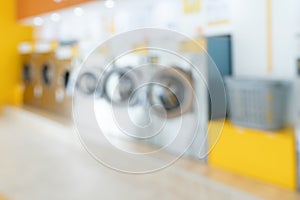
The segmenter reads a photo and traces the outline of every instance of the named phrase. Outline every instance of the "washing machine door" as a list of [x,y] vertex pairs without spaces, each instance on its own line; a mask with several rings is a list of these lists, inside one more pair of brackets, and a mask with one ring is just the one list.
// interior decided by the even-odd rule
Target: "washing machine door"
[[51,86],[54,82],[55,77],[55,73],[54,69],[52,65],[45,63],[42,67],[42,81],[45,86]]
[[186,113],[191,110],[193,103],[194,96],[191,76],[188,73],[177,67],[171,67],[157,72],[154,76],[152,80],[152,84],[148,88],[147,95],[150,106],[152,107],[156,114],[162,117],[175,118],[180,116]]
[[130,103],[132,106],[133,102],[133,101],[130,100],[135,89],[137,84],[135,75],[131,67],[114,67],[109,71],[105,74],[101,82],[102,83],[103,97],[109,102],[115,105],[122,105]]
[[22,74],[23,80],[25,83],[32,83],[33,81],[33,79],[34,75],[32,66],[28,63],[24,63],[22,70]]
[[80,75],[79,76],[76,85],[77,89],[82,93],[86,95],[91,95],[95,92],[97,85],[97,77],[94,73],[90,72],[85,72]]
[[62,77],[64,89],[67,89],[69,85],[71,73],[70,70],[65,70],[63,74],[62,73]]

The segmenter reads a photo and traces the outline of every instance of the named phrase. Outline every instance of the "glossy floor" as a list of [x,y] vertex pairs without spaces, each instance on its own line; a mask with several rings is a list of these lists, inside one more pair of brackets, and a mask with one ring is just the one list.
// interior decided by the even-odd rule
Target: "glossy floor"
[[[97,162],[84,150],[70,124],[60,123],[18,108],[4,108],[0,115],[0,193],[8,199],[19,200],[56,200],[109,199],[139,199],[162,199],[166,200],[187,199],[215,199],[219,200],[272,198],[280,194],[290,199],[299,197],[296,193],[279,189],[262,183],[244,179],[234,175],[228,175],[215,169],[211,169],[205,165],[192,160],[184,159],[164,170],[152,174],[142,175],[128,175],[119,173],[104,167]],[[268,195],[251,185],[263,186]],[[241,186],[238,191],[235,185]]]

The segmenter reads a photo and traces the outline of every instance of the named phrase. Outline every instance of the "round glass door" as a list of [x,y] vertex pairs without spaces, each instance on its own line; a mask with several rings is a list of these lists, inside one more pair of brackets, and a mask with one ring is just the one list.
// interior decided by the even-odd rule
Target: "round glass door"
[[172,118],[180,116],[185,113],[189,111],[192,105],[193,99],[193,91],[191,78],[189,74],[180,69],[176,67],[172,67],[160,71],[156,73],[152,81],[152,83],[148,88],[147,94],[149,103],[153,108],[153,109],[157,114],[162,116],[166,114],[168,118]]

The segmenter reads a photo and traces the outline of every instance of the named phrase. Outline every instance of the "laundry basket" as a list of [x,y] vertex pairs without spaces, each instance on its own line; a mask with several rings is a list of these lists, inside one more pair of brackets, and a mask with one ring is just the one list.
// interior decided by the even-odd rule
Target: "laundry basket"
[[291,85],[292,84],[286,81],[268,80],[247,79],[235,78],[226,78],[225,80],[227,92],[228,99],[229,113],[232,123],[242,126],[253,128],[269,130],[273,130],[283,128],[286,122]]

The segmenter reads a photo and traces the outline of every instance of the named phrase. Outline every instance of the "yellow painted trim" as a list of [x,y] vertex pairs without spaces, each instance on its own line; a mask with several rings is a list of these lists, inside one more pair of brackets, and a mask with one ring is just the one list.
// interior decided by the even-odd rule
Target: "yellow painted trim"
[[272,0],[266,0],[267,2],[266,8],[266,12],[267,16],[266,15],[267,38],[267,72],[272,72],[273,68],[273,49],[272,41],[273,37],[272,36]]
[[186,14],[200,12],[201,10],[201,0],[192,0],[194,1],[188,0],[183,0],[183,5],[184,13]]
[[216,21],[208,22],[207,25],[210,26],[225,25],[230,23],[230,21],[228,20],[219,20],[221,21]]
[[181,41],[179,45],[179,51],[182,52],[186,52],[195,53],[204,52],[207,46],[206,41],[204,38],[196,38],[192,40]]

